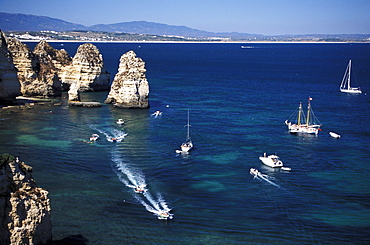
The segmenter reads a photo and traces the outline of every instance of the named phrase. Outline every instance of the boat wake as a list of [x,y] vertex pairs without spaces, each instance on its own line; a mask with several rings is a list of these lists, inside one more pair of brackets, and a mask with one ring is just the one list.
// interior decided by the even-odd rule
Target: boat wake
[[[172,219],[174,214],[170,214],[171,209],[170,209],[160,193],[157,193],[155,199],[146,186],[147,186],[144,175],[141,171],[130,166],[123,161],[117,154],[112,154],[112,160],[115,164],[115,168],[114,170],[122,183],[126,186],[133,189],[134,191],[133,195],[137,201],[145,207],[147,211],[151,212],[159,219]],[[139,187],[144,188],[144,191],[139,192],[135,190]]]
[[259,179],[260,181],[264,181],[276,187],[281,188],[279,185],[271,181],[272,180],[276,179],[275,178],[261,173],[256,169],[251,168],[250,172],[253,176],[254,174],[254,179]]

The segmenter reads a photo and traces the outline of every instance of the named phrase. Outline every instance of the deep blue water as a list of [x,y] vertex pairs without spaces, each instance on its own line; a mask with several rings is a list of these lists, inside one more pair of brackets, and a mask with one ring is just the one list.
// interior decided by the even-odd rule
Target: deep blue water
[[[0,114],[1,151],[15,155],[34,168],[33,174],[39,186],[48,190],[51,201],[54,240],[80,235],[89,244],[366,244],[370,242],[370,147],[370,102],[368,94],[352,95],[340,93],[339,86],[349,59],[352,59],[355,78],[365,92],[370,89],[370,44],[363,44],[171,44],[125,43],[114,44],[96,43],[113,78],[117,71],[120,56],[132,49],[146,62],[147,76],[150,86],[150,108],[139,110],[113,108],[110,104],[99,108],[69,108],[63,98],[63,105],[55,107],[43,106],[13,114]],[[319,136],[301,136],[289,134],[284,123],[302,101],[305,106],[309,97],[313,97],[312,107],[323,126]],[[258,157],[265,152],[278,154],[286,166],[293,168],[290,172],[276,170],[263,166]],[[191,136],[195,146],[189,155],[179,155],[174,152],[185,139],[188,108],[190,112]],[[173,219],[165,221],[158,219],[150,210],[166,208],[172,209]],[[55,49],[65,48],[72,57],[81,43],[50,43]],[[251,167],[259,169],[262,173],[270,176],[275,185],[252,177],[248,172]],[[148,192],[144,195],[135,193],[126,185],[132,182],[147,183]],[[108,92],[82,93],[82,100],[104,101]],[[114,144],[106,141],[104,135],[117,135],[128,133],[124,141]],[[94,144],[84,143],[92,133],[97,133],[102,137]],[[331,131],[341,134],[342,138],[334,139],[327,134]],[[164,114],[156,118],[150,115],[158,109]],[[125,124],[121,126],[114,122],[119,118],[125,119]],[[241,45],[252,47],[242,49]]]

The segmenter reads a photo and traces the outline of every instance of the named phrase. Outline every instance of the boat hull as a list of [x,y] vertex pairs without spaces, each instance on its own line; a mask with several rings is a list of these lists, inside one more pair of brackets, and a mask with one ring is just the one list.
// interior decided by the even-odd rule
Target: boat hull
[[259,158],[262,162],[264,164],[270,167],[274,168],[278,168],[283,166],[283,162],[282,161],[278,159],[278,157],[274,155],[269,155],[271,156],[263,157],[259,157]]
[[317,135],[319,133],[320,129],[318,127],[314,126],[299,125],[290,123],[291,122],[286,122],[286,124],[288,127],[289,132],[293,134],[301,133],[304,134],[313,134]]
[[358,88],[352,88],[350,89],[340,89],[341,92],[355,94],[360,94],[363,92]]

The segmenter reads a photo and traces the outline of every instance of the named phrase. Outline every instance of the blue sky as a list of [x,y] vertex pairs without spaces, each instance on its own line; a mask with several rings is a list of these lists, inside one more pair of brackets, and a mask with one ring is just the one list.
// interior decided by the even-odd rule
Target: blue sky
[[185,26],[196,29],[215,32],[237,32],[270,35],[295,34],[370,34],[370,0],[104,0],[0,0],[0,12],[29,14],[45,16],[61,19],[70,22],[90,26],[96,24],[109,24],[132,21],[147,21],[172,25]]

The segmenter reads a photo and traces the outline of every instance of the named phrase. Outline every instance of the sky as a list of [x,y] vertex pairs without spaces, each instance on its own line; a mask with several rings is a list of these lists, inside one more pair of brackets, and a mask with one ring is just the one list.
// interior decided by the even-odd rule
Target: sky
[[109,24],[134,21],[145,21],[186,27],[213,32],[235,32],[268,35],[301,34],[370,34],[370,0],[0,0],[0,12],[29,14],[52,17],[66,21],[87,26],[98,24]]

